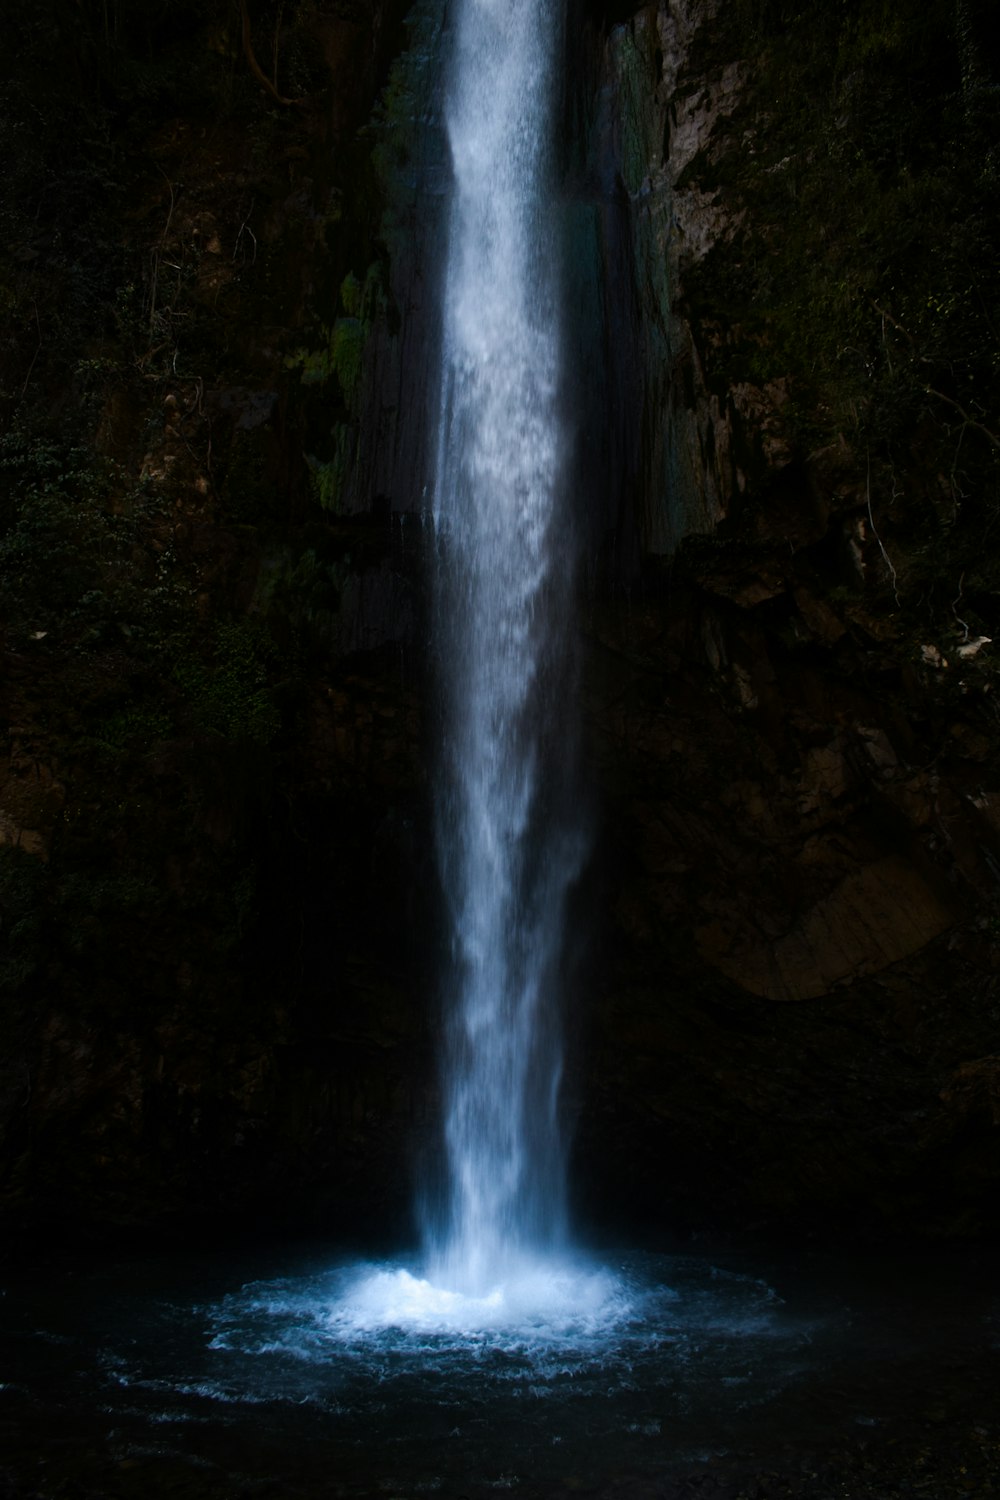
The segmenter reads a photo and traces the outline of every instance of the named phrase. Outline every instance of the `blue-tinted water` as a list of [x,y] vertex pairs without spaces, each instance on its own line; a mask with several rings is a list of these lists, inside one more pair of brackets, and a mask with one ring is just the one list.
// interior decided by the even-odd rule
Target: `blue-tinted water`
[[81,1483],[85,1494],[274,1492],[309,1495],[477,1495],[504,1488],[526,1495],[647,1488],[679,1475],[725,1476],[755,1466],[819,1464],[843,1444],[909,1442],[926,1411],[970,1403],[969,1421],[987,1421],[997,1401],[983,1373],[995,1367],[1000,1306],[989,1261],[943,1259],[847,1264],[815,1257],[758,1263],[741,1256],[627,1254],[536,1271],[522,1284],[465,1300],[426,1286],[416,1265],[269,1251],[239,1264],[220,1256],[110,1264],[97,1269],[8,1273],[0,1300],[3,1363],[0,1399],[4,1461],[25,1494],[67,1493],[58,1486]]
[[441,321],[441,385],[433,516],[437,564],[433,572],[434,639],[441,717],[434,787],[436,843],[450,961],[442,978],[446,1041],[442,1064],[444,1180],[426,1196],[441,1200],[442,1214],[428,1214],[426,1242],[439,1274],[469,1293],[482,1294],[525,1253],[565,1241],[565,1152],[559,1099],[562,1062],[559,1010],[565,969],[564,908],[588,849],[573,768],[580,710],[573,688],[573,524],[566,512],[566,442],[561,423],[557,194],[552,174],[563,0],[459,0],[449,8],[450,47],[442,100],[452,177]]

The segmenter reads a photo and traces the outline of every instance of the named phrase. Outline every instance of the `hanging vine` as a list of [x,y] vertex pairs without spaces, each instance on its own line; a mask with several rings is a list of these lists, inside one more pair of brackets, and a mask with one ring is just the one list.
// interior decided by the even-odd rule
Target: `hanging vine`
[[253,48],[251,27],[246,0],[240,0],[240,6],[243,50],[249,67],[254,76],[267,93],[275,102],[283,107],[301,107],[305,101],[301,99],[286,97],[280,93],[277,86],[278,31],[280,24],[280,11],[275,33],[274,49],[275,77],[273,81],[266,76],[258,61]]

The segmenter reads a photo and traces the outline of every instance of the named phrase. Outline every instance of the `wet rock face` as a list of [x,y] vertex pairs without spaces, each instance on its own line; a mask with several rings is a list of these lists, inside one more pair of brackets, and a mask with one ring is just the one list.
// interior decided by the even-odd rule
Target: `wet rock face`
[[[404,41],[403,4],[277,6],[248,0],[252,42],[293,103],[280,105],[254,81],[233,6],[116,7],[113,35],[99,7],[73,7],[66,32],[50,36],[31,7],[12,7],[22,43],[4,106],[54,120],[51,132],[21,130],[11,169],[29,233],[36,193],[72,218],[86,184],[87,226],[58,223],[16,271],[0,267],[15,309],[40,304],[33,352],[25,325],[2,349],[4,403],[0,479],[0,655],[4,736],[0,741],[0,1206],[12,1251],[38,1228],[69,1221],[97,1234],[183,1223],[406,1222],[414,1134],[422,1130],[433,1085],[425,972],[433,881],[426,853],[419,663],[420,530],[359,480],[363,392],[392,383],[374,357],[392,339],[386,253],[379,237],[384,196],[365,129]],[[65,265],[67,244],[94,248],[86,264]],[[96,163],[73,142],[105,141]]]
[[[754,88],[766,54],[730,51],[715,4],[674,0],[641,11],[606,34],[589,149],[615,187],[617,217],[597,225],[598,260],[629,280],[628,291],[607,285],[602,306],[608,347],[628,349],[637,376],[610,420],[635,438],[628,478],[640,564],[589,616],[587,708],[604,806],[605,962],[597,980],[581,1101],[579,1160],[593,1200],[616,1195],[623,1211],[675,1221],[749,1222],[796,1231],[968,1233],[997,1225],[993,1199],[1000,1174],[990,1094],[997,1008],[995,789],[1000,775],[988,624],[936,614],[917,598],[915,557],[927,554],[928,431],[915,404],[910,461],[876,458],[872,433],[887,395],[869,395],[864,423],[849,408],[832,417],[838,382],[796,367],[793,340],[746,292],[778,244],[773,202],[742,187],[740,170],[779,133],[782,103]],[[820,107],[798,144],[798,192],[809,193],[807,163],[819,161]],[[769,183],[791,169],[785,159],[761,169]]]
[[[982,809],[954,787],[973,766],[932,767],[933,745],[916,743],[899,695],[886,714],[887,657],[880,673],[843,637],[834,651],[818,639],[789,650],[772,621],[751,627],[740,610],[676,579],[670,596],[597,621],[591,641],[588,715],[604,795],[607,945],[586,1045],[580,1160],[613,1193],[617,1167],[626,1160],[631,1210],[673,1221],[756,1222],[787,1230],[820,1231],[829,1219],[852,1232],[964,1232],[992,1223],[991,1201],[981,1190],[997,1173],[989,1099],[991,1039],[998,1017],[996,932],[990,920],[992,835]],[[909,713],[927,712],[915,684]]]

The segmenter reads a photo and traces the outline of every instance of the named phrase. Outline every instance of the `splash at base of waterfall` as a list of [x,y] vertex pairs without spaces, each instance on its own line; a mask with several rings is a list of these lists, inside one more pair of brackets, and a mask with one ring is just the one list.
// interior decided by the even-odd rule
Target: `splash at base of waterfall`
[[[660,1254],[619,1249],[597,1260],[535,1266],[536,1275],[465,1300],[427,1282],[426,1266],[406,1256],[360,1262],[347,1252],[272,1245],[151,1258],[6,1267],[0,1287],[0,1342],[4,1350],[4,1463],[17,1494],[108,1494],[127,1500],[170,1495],[215,1500],[223,1493],[294,1495],[300,1500],[427,1500],[428,1496],[494,1500],[499,1489],[527,1496],[589,1494],[746,1493],[748,1473],[767,1474],[768,1493],[840,1493],[852,1475],[869,1494],[908,1491],[934,1438],[931,1472],[953,1473],[956,1453],[986,1454],[995,1414],[996,1351],[1000,1328],[994,1257],[899,1246],[873,1259],[843,1254]],[[927,1392],[942,1410],[950,1420],[928,1433]],[[891,1484],[864,1483],[880,1450]]]
[[346,1288],[331,1313],[332,1324],[354,1334],[388,1328],[475,1337],[484,1334],[512,1333],[538,1340],[597,1337],[628,1318],[633,1303],[624,1284],[607,1271],[577,1264],[524,1260],[482,1294],[469,1294],[401,1266],[371,1269]]

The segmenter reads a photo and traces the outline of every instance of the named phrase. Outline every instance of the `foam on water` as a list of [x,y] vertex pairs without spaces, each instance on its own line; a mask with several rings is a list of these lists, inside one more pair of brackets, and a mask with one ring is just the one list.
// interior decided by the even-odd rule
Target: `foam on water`
[[421,1333],[437,1333],[473,1337],[486,1333],[545,1341],[601,1337],[628,1317],[633,1304],[624,1285],[606,1271],[548,1262],[524,1263],[515,1274],[477,1294],[449,1288],[402,1267],[367,1270],[347,1290],[331,1314],[331,1325],[353,1334],[390,1328]]
[[[357,1262],[298,1277],[250,1283],[205,1310],[210,1321],[210,1349],[232,1355],[261,1357],[275,1364],[271,1391],[277,1395],[287,1379],[296,1399],[313,1400],[294,1371],[309,1366],[366,1371],[382,1384],[388,1379],[429,1378],[445,1385],[469,1372],[486,1384],[528,1379],[533,1395],[567,1378],[628,1383],[636,1366],[670,1351],[676,1371],[718,1356],[724,1348],[785,1339],[790,1331],[779,1300],[768,1285],[675,1260],[670,1281],[650,1276],[641,1258],[631,1257],[615,1267],[577,1259],[524,1261],[516,1275],[472,1294],[431,1280],[421,1262]],[[734,1367],[715,1374],[740,1374],[740,1357]],[[322,1400],[329,1398],[331,1387],[324,1380]]]
[[[845,1431],[892,1430],[901,1410],[953,1368],[974,1369],[986,1418],[997,1308],[994,1264],[946,1256],[927,1273],[895,1255],[890,1263],[844,1269],[840,1257],[771,1259],[623,1251],[596,1260],[570,1259],[525,1265],[524,1274],[471,1295],[434,1281],[417,1258],[361,1262],[298,1246],[290,1251],[269,1247],[235,1262],[215,1255],[57,1272],[48,1265],[17,1275],[0,1301],[0,1335],[7,1363],[11,1443],[33,1446],[25,1491],[38,1487],[38,1452],[45,1452],[51,1489],[61,1447],[79,1488],[78,1454],[96,1455],[84,1487],[97,1492],[117,1463],[155,1453],[157,1463],[211,1466],[212,1488],[245,1489],[249,1477],[282,1494],[362,1500],[375,1494],[415,1497],[433,1490],[480,1497],[519,1481],[523,1494],[563,1494],[581,1484],[610,1495],[628,1475],[635,1493],[660,1493],[692,1464],[734,1462],[705,1481],[736,1492],[749,1451],[783,1462],[794,1429],[810,1453],[818,1443],[842,1453]],[[177,1488],[174,1477],[148,1476],[154,1490]],[[973,1391],[966,1389],[960,1407],[965,1432]]]

